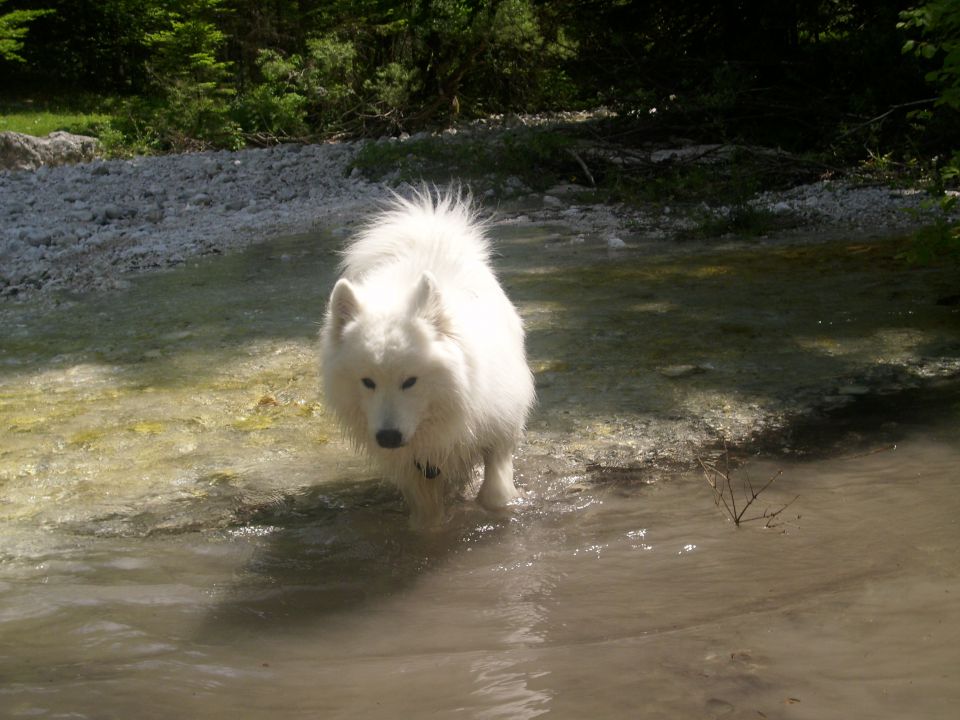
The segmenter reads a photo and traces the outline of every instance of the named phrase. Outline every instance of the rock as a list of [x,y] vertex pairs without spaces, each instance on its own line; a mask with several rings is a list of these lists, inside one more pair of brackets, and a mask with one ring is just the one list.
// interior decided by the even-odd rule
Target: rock
[[100,147],[99,141],[95,138],[58,131],[41,138],[19,133],[6,131],[0,133],[0,169],[15,170],[34,170],[41,167],[88,161],[94,158]]
[[870,388],[863,385],[851,384],[849,385],[842,386],[837,390],[837,394],[844,396],[859,396],[869,394]]
[[708,368],[706,366],[687,364],[681,364],[679,365],[665,366],[658,369],[658,372],[665,377],[674,379],[687,377],[705,372]]
[[89,222],[95,219],[95,215],[90,209],[81,209],[67,215],[67,218],[73,220],[81,222]]
[[162,207],[154,207],[147,210],[144,215],[144,219],[149,222],[154,223],[158,223],[163,220],[164,215]]
[[21,238],[30,245],[35,247],[48,246],[53,243],[53,239],[50,233],[40,230],[30,230]]
[[729,156],[734,148],[718,144],[703,144],[701,145],[690,145],[685,147],[659,150],[652,152],[650,156],[650,161],[658,164],[675,161],[689,161],[694,160],[715,161]]

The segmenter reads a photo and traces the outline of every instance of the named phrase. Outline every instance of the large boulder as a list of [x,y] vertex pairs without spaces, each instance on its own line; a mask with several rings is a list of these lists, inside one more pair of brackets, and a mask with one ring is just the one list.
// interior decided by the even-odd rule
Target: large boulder
[[59,131],[54,132],[45,137],[36,137],[20,133],[9,132],[0,132],[0,169],[13,170],[33,170],[43,165],[58,165],[68,163],[88,161],[95,157],[100,147],[100,143],[96,138]]

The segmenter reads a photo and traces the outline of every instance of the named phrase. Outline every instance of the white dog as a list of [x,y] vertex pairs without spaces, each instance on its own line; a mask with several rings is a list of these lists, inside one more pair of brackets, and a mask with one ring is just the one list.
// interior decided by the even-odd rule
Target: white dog
[[451,191],[437,197],[424,190],[411,201],[398,199],[346,247],[341,275],[332,292],[322,333],[323,376],[326,400],[354,445],[370,454],[397,483],[409,507],[414,526],[437,525],[443,518],[446,498],[464,488],[481,461],[485,469],[477,500],[487,509],[501,509],[519,495],[513,480],[513,454],[534,400],[534,382],[526,361],[522,322],[490,269],[490,246],[468,200]]

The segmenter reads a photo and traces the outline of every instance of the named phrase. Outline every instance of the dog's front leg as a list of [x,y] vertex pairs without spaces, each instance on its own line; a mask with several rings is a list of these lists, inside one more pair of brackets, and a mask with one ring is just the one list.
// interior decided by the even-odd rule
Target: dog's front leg
[[428,478],[422,471],[413,466],[410,470],[406,471],[398,482],[399,488],[410,511],[410,526],[415,529],[428,529],[440,526],[444,522],[445,504],[445,497],[444,480],[436,475]]
[[521,496],[514,483],[513,474],[513,461],[512,448],[507,449],[489,450],[484,453],[484,478],[476,500],[487,510],[496,510],[504,508],[513,500]]

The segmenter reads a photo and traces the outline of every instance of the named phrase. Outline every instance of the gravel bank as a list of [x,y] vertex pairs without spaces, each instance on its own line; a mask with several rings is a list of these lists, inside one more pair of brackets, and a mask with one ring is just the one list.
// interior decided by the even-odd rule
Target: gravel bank
[[[179,264],[190,256],[220,252],[273,237],[354,222],[389,193],[387,184],[366,181],[350,168],[360,142],[314,145],[287,145],[264,149],[137,158],[0,173],[0,298],[22,298],[59,289],[79,291],[122,286],[125,274]],[[643,210],[573,203],[569,187],[538,195],[517,187],[512,197],[491,197],[491,190],[477,186],[476,194],[501,205],[497,216],[504,222],[561,222],[583,234],[584,240],[618,248],[635,242],[667,240],[698,222],[688,209],[660,207]],[[907,210],[919,208],[922,192],[874,187],[858,187],[842,182],[819,182],[780,193],[765,193],[754,204],[773,212],[789,214],[806,228],[844,228],[879,236],[903,230],[918,222]]]
[[86,290],[118,287],[127,273],[179,264],[192,255],[215,253],[284,234],[302,232],[341,221],[384,196],[384,188],[346,175],[357,146],[348,144],[290,145],[236,152],[216,152],[105,161],[20,172],[0,172],[0,218],[4,224],[0,240],[0,295],[20,297],[54,289]]

